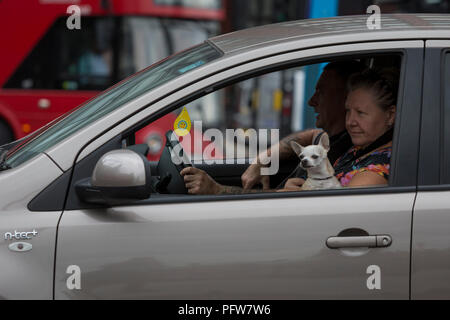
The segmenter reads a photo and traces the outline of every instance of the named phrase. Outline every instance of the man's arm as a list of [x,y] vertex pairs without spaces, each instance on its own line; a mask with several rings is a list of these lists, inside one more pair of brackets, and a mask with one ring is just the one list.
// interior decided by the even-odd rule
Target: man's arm
[[[269,185],[268,176],[261,176],[261,169],[264,165],[259,161],[264,157],[270,157],[273,148],[279,148],[279,159],[282,160],[288,159],[295,155],[295,154],[289,144],[292,140],[304,146],[310,145],[317,134],[318,134],[323,130],[317,129],[309,129],[293,133],[285,137],[278,143],[265,151],[261,152],[258,156],[243,174],[241,178],[244,189],[248,190],[258,183],[262,183],[264,189],[268,189]],[[267,163],[267,161],[262,161],[263,163]]]
[[[289,135],[280,140],[279,145],[279,154],[280,160],[288,159],[295,154],[289,144],[290,141],[294,141],[298,143],[303,146],[311,145],[315,136],[323,130],[317,129],[308,129],[302,131],[296,132]],[[268,149],[268,156],[270,156],[272,147]]]

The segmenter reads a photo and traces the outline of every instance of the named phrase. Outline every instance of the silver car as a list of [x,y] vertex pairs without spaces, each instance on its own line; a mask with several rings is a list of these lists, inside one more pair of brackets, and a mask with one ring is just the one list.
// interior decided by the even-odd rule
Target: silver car
[[[0,296],[5,299],[307,299],[450,299],[450,89],[450,15],[382,15],[380,29],[368,29],[366,16],[352,16],[289,22],[244,30],[216,37],[147,68],[23,139],[1,148],[0,195],[1,260]],[[278,193],[261,193],[234,195],[196,196],[186,194],[179,170],[169,153],[179,142],[167,139],[165,150],[157,163],[145,159],[146,145],[134,145],[136,132],[165,114],[201,99],[209,99],[214,110],[234,88],[254,88],[253,81],[287,74],[300,83],[305,66],[348,57],[363,59],[371,63],[388,64],[395,60],[402,69],[389,184],[385,187]],[[219,182],[238,185],[242,173],[250,163],[212,163],[193,161],[194,166],[204,169]],[[281,164],[277,177],[281,179],[290,172],[289,164]],[[300,106],[305,92],[296,92],[293,98]],[[233,101],[240,108],[245,102]]]

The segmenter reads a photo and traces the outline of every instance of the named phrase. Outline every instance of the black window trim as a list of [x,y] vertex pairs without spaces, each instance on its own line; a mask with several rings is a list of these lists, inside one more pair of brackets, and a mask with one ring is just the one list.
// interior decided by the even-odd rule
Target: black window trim
[[[427,192],[446,191],[450,191],[450,168],[446,165],[450,159],[450,146],[446,144],[446,138],[450,139],[447,135],[450,130],[450,122],[445,120],[446,96],[450,99],[450,90],[445,88],[446,71],[450,69],[450,48],[446,47],[430,47],[425,49],[427,50],[428,64],[432,64],[434,68],[434,73],[432,78],[428,79],[429,83],[427,89],[424,82],[424,103],[433,104],[429,95],[433,95],[435,97],[439,97],[439,107],[432,120],[429,120],[439,124],[438,137],[435,132],[430,134],[424,127],[421,134],[421,139],[427,141],[438,138],[438,143],[434,143],[434,149],[422,150],[421,167],[421,172],[423,176],[435,175],[433,180],[424,182],[424,178],[418,182],[418,191]],[[430,158],[430,151],[439,156]],[[439,81],[439,86],[433,85],[435,81]],[[436,161],[432,165],[430,161]],[[429,116],[429,114],[425,114],[424,117]],[[447,104],[450,106],[450,100]]]
[[[418,191],[441,191],[450,190],[450,171],[445,166],[445,154],[446,150],[450,151],[445,145],[445,121],[444,117],[445,107],[445,79],[446,57],[450,52],[450,48],[440,47],[425,47],[424,70],[422,120],[420,138],[419,172],[418,177]],[[448,176],[447,181],[445,176],[446,171]],[[439,82],[438,86],[435,82]]]

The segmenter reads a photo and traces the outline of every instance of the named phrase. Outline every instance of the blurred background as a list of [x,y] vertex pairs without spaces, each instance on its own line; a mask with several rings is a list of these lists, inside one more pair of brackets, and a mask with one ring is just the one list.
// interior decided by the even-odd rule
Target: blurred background
[[[450,0],[390,0],[368,1],[344,0],[71,0],[0,0],[0,38],[3,42],[0,52],[0,145],[25,136],[130,75],[176,52],[200,43],[209,37],[249,27],[292,20],[359,14],[365,14],[368,6],[376,3],[381,9],[381,13],[450,13]],[[272,73],[253,82],[244,82],[232,98],[243,103],[227,104],[225,97],[211,95],[209,99],[222,99],[225,103],[213,104],[207,99],[200,99],[197,105],[189,106],[188,111],[192,119],[202,119],[205,127],[230,128],[280,128],[281,137],[293,131],[315,126],[313,109],[306,106],[320,72],[321,66],[312,66],[298,71]],[[171,113],[141,132],[137,138],[150,146],[150,150],[156,157],[163,146],[165,129],[172,127],[178,113]],[[66,9],[73,4],[81,9],[81,29],[70,30],[67,26],[69,14]],[[305,87],[300,97],[292,97],[293,84]],[[263,92],[267,95],[264,99],[255,97]]]

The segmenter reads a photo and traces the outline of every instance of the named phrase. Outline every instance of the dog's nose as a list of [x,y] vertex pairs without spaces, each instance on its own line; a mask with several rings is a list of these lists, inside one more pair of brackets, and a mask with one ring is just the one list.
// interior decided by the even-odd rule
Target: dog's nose
[[308,160],[304,159],[301,161],[302,166],[307,166],[308,164]]

